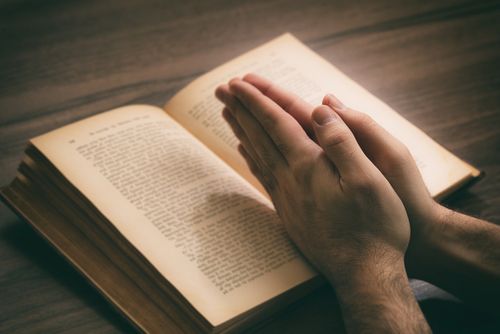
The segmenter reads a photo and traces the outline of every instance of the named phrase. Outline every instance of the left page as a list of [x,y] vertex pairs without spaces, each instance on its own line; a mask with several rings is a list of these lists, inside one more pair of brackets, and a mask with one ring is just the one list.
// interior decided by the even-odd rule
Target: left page
[[214,327],[314,277],[315,273],[294,248],[269,201],[159,108],[148,106],[128,106],[101,114],[67,126],[36,138],[31,141],[56,167],[117,229],[169,282],[175,286]]

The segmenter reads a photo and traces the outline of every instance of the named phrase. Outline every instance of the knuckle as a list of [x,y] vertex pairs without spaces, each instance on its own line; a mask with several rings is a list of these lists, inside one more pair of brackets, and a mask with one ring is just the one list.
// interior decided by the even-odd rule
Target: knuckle
[[229,105],[229,109],[230,107],[232,117],[238,121],[239,123],[241,120],[241,113],[239,105],[235,102],[234,101]]
[[273,92],[276,88],[276,85],[273,83],[269,83],[269,84],[262,87],[261,91],[263,95],[268,95],[268,94]]
[[364,127],[369,128],[377,125],[377,124],[372,117],[364,113],[359,113],[358,120],[359,123]]
[[325,135],[324,140],[324,148],[327,149],[333,149],[346,143],[350,140],[351,136],[351,135],[347,129],[343,127],[339,128],[337,127],[331,131],[327,134]]
[[399,157],[405,160],[409,159],[413,159],[412,155],[407,147],[403,144],[399,142],[399,145],[396,146],[395,149]]
[[261,181],[269,194],[272,194],[275,190],[276,189],[278,184],[273,174],[265,171],[262,173],[261,174]]
[[267,166],[263,166],[262,162],[257,163],[257,161],[253,166],[249,166],[252,173],[259,181],[263,186],[268,193],[268,194],[272,195],[277,186],[277,182],[276,179],[273,174],[270,170],[268,170]]
[[263,128],[267,130],[268,131],[272,131],[276,127],[278,122],[276,118],[274,117],[269,113],[265,111],[263,111],[260,116],[260,123],[262,124]]
[[221,93],[223,97],[224,103],[225,105],[229,107],[229,109],[234,110],[237,106],[238,105],[237,100],[230,92],[229,89],[229,87],[226,88],[221,90]]
[[252,174],[259,179],[260,179],[260,176],[261,172],[259,167],[254,163],[247,162],[247,164]]
[[351,180],[350,181],[350,187],[354,193],[362,197],[362,198],[371,197],[375,194],[377,182],[371,177],[367,175],[359,175]]
[[236,138],[240,139],[240,141],[243,137],[244,133],[241,127],[236,125],[232,125],[231,127],[234,134]]
[[295,160],[291,165],[291,170],[292,174],[298,182],[303,182],[308,185],[311,181],[313,172],[313,168],[310,157],[302,156],[301,157]]
[[247,81],[250,80],[254,77],[254,74],[250,72],[250,73],[245,74],[242,79],[243,81]]
[[270,172],[273,172],[277,170],[279,165],[278,161],[275,158],[272,154],[267,151],[264,151],[260,153],[262,162]]
[[275,140],[275,144],[279,152],[280,152],[285,156],[287,156],[290,152],[290,146],[285,143],[281,141]]
[[284,107],[285,110],[289,111],[297,109],[300,105],[301,101],[299,97],[293,97]]
[[400,143],[399,145],[395,145],[388,151],[383,159],[382,164],[384,168],[388,171],[392,171],[406,168],[406,166],[414,160],[410,152],[406,146]]

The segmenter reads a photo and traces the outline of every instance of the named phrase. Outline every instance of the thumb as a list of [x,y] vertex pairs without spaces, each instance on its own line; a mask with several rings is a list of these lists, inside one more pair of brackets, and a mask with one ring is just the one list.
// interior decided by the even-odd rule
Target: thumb
[[328,157],[334,164],[337,168],[340,175],[341,176],[366,174],[366,168],[371,169],[373,165],[363,152],[356,140],[353,134],[337,113],[328,106],[322,105],[315,108],[312,114],[313,128],[318,142]]
[[335,96],[328,94],[323,98],[323,104],[328,106],[335,110],[352,132],[360,146],[367,156],[377,167],[382,168],[387,161],[404,155],[405,148],[403,144],[372,119],[368,115],[347,107],[342,104]]
[[411,215],[418,211],[425,212],[427,208],[421,209],[426,202],[422,199],[430,197],[427,187],[424,182],[421,174],[413,157],[410,152],[403,143],[393,136],[367,115],[358,111],[349,108],[345,106],[334,96],[330,94],[325,96],[323,103],[335,110],[352,132],[363,151],[373,164],[384,175],[398,195],[403,201],[407,207],[407,211]]

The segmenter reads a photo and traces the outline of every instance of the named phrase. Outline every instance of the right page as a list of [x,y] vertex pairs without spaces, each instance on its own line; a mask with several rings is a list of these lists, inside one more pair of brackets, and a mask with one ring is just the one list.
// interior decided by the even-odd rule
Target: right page
[[285,34],[211,71],[192,82],[171,99],[164,108],[169,114],[258,189],[263,191],[259,184],[251,174],[236,148],[238,142],[221,116],[222,105],[214,96],[215,88],[233,77],[252,72],[262,75],[296,94],[313,105],[319,105],[325,93],[333,93],[348,106],[368,114],[407,146],[415,159],[429,191],[433,197],[439,197],[468,179],[480,175],[479,171],[450,153],[384,103],[303,44],[290,34]]

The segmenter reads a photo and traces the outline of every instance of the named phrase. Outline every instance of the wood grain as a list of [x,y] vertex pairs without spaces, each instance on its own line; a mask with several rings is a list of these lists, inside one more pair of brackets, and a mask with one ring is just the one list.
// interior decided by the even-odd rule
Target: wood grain
[[[286,31],[291,32],[453,152],[486,172],[486,179],[447,200],[447,205],[494,222],[500,223],[500,68],[500,3],[496,1],[369,1],[272,0],[264,1],[67,1],[63,0],[0,1],[0,185],[6,185],[13,177],[28,139],[62,125],[111,108],[131,103],[161,104],[192,79],[219,64]],[[131,332],[132,328],[78,275],[26,225],[2,205],[0,209],[0,332],[38,333],[42,332],[103,333]],[[427,284],[413,282],[414,287],[423,309],[435,332],[487,332],[500,330],[500,323],[475,308],[461,304],[445,293]],[[327,333],[343,331],[340,314],[331,289],[325,288],[286,310],[279,316],[258,328],[259,332]]]

